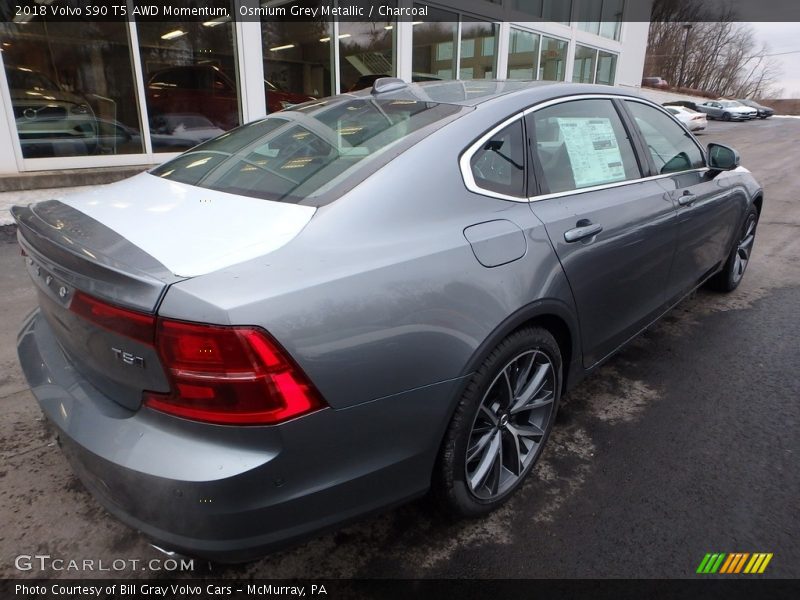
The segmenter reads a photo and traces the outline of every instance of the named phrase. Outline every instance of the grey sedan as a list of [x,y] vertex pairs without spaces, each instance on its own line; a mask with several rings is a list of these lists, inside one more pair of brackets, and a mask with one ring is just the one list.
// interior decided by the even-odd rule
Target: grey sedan
[[758,118],[763,119],[767,119],[775,114],[774,109],[760,104],[752,100],[748,99],[736,99],[736,101],[745,106],[752,108],[756,110]]
[[706,113],[709,118],[727,121],[737,120],[740,121],[754,119],[759,115],[757,110],[733,100],[715,100],[697,104],[697,110]]
[[612,88],[571,84],[473,81],[407,83],[380,78],[370,90],[306,103],[230,131],[134,179],[13,209],[24,259],[39,296],[39,308],[23,325],[17,348],[26,378],[79,478],[105,508],[165,549],[225,561],[246,560],[367,512],[432,492],[452,514],[477,517],[497,508],[518,489],[544,449],[563,393],[704,282],[724,292],[737,288],[748,264],[763,199],[761,188],[731,149],[714,143],[704,147],[662,107]]

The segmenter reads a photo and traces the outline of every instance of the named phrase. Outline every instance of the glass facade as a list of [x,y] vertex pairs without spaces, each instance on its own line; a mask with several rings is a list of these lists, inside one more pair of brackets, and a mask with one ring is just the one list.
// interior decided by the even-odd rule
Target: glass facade
[[536,66],[538,59],[539,43],[540,35],[519,29],[511,28],[509,40],[509,48],[507,74],[507,79],[536,79]]
[[141,116],[137,107],[136,88],[128,29],[126,23],[49,23],[42,17],[25,22],[8,22],[0,24],[4,67],[17,132],[23,158],[46,158],[70,156],[89,156],[142,153]]
[[568,42],[559,39],[542,36],[541,45],[541,52],[539,64],[539,80],[564,81],[566,74],[566,62],[567,58]]
[[430,7],[429,12],[430,21],[424,22],[412,22],[413,29],[412,54],[412,79],[419,80],[454,79],[457,66],[458,24],[458,14]]
[[496,77],[497,55],[499,32],[499,25],[446,11],[430,8],[428,21],[412,22],[413,29],[412,80],[417,81],[454,79],[457,71],[459,79],[487,79]]
[[513,9],[517,11],[544,21],[549,21],[569,25],[571,19],[572,7],[572,0],[512,0]]
[[463,17],[461,23],[459,79],[490,79],[496,76],[497,44],[499,32],[499,24]]
[[[261,29],[267,112],[275,112],[292,105],[333,94],[333,62],[334,58],[333,25],[331,21],[322,17],[312,21],[298,21],[283,17],[262,17]],[[302,0],[284,5],[288,12],[292,5],[306,9],[319,11],[322,3],[318,0]]]
[[615,81],[617,58],[616,54],[579,45],[577,45],[575,51],[572,81],[576,83],[595,83],[609,85],[613,85]]
[[615,81],[617,60],[617,55],[615,54],[603,51],[599,51],[597,64],[596,79],[595,83],[609,85],[614,85]]
[[[151,143],[154,152],[171,152],[182,151],[218,135],[240,124],[241,118],[234,24],[229,21],[174,23],[142,22],[137,25],[140,57],[144,81]],[[231,7],[230,2],[218,1],[214,5]]]
[[[619,40],[625,0],[490,0],[475,14],[455,2],[442,1],[453,8],[427,7],[429,15],[411,23],[376,14],[371,21],[336,20],[320,10],[329,0],[291,0],[268,4],[284,8],[286,17],[271,13],[254,26],[229,17],[166,22],[147,20],[57,22],[38,13],[22,20],[9,17],[0,23],[0,43],[9,120],[13,114],[15,136],[10,154],[21,170],[47,168],[36,159],[69,158],[58,165],[83,166],[159,163],[158,154],[178,153],[258,116],[326,96],[370,87],[378,77],[399,76],[418,82],[446,79],[480,80],[497,78],[589,82],[613,85],[618,82],[619,44],[611,41],[605,50],[603,39]],[[226,9],[235,16],[241,6],[267,5],[253,0],[207,0],[204,5]],[[314,10],[317,17],[291,18],[292,7]],[[505,25],[500,24],[504,14],[519,20]],[[82,5],[81,0],[58,0],[61,4]],[[587,40],[582,31],[597,35],[597,42]],[[373,4],[367,0],[353,0],[366,9]],[[577,37],[591,45],[576,44]],[[114,155],[133,157],[113,160]],[[263,82],[257,78],[263,66]],[[397,0],[386,4],[397,8]]]
[[578,0],[576,20],[579,29],[614,40],[619,40],[625,0]]
[[[367,22],[340,22],[339,27],[339,58],[340,88],[342,92],[353,91],[370,87],[378,77],[397,76],[396,53],[396,30],[394,20],[376,20]],[[368,13],[368,2],[353,3],[363,6]],[[393,6],[395,3],[386,3]]]
[[575,50],[572,80],[575,83],[594,83],[594,79],[597,54],[597,50],[583,46],[577,45]]

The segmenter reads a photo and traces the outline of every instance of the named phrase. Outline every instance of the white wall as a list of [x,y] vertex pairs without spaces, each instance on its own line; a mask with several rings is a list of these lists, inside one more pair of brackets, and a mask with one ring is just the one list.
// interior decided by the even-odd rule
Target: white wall
[[14,174],[18,172],[19,168],[15,151],[15,146],[18,142],[16,136],[14,121],[14,116],[9,92],[5,78],[5,70],[3,65],[2,54],[0,54],[0,175],[7,174]]
[[640,87],[643,74],[649,27],[649,22],[627,22],[623,24],[622,39],[622,49],[617,67],[616,84],[626,86]]

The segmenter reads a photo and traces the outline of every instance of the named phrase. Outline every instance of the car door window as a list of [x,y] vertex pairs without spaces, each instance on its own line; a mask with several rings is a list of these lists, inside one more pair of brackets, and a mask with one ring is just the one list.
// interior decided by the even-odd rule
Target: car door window
[[633,149],[631,141],[615,108],[610,100],[592,99],[565,102],[536,111],[532,115],[537,155],[547,189],[553,193],[596,186],[640,178],[641,174]]
[[522,120],[518,119],[513,123],[502,129],[485,142],[473,155],[470,162],[471,169],[476,185],[483,189],[511,196],[525,197],[524,176],[525,149]]
[[705,166],[703,154],[690,133],[678,125],[669,117],[658,109],[636,101],[626,101],[627,105],[633,116],[640,130],[658,172],[662,174],[672,173],[689,170]]

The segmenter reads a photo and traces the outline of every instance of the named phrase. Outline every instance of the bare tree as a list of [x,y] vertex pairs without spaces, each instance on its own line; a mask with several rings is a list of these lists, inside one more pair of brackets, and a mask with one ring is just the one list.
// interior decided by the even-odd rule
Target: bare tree
[[723,5],[717,12],[712,13],[702,4],[693,0],[654,0],[645,66],[647,75],[662,77],[672,84],[694,89],[710,95],[744,97],[759,97],[771,95],[781,73],[778,64],[770,55],[767,44],[757,45],[751,26],[736,21],[736,15],[730,6]]

